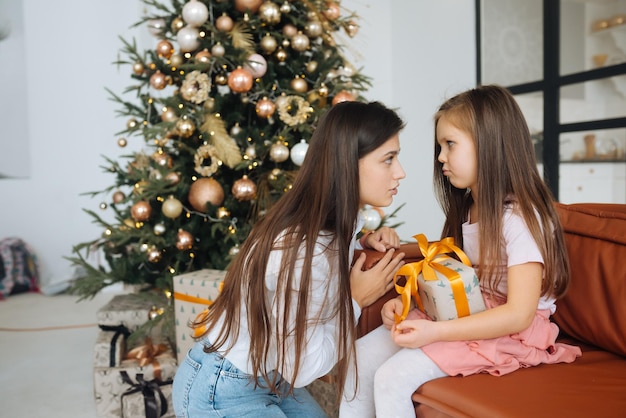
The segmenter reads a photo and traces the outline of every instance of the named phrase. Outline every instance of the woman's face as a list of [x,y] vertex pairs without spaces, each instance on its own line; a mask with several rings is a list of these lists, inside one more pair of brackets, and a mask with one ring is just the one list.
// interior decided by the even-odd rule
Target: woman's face
[[359,160],[360,203],[363,205],[367,204],[375,207],[385,207],[391,204],[399,186],[399,181],[405,177],[405,173],[398,159],[400,149],[398,133],[388,139],[385,143]]
[[443,173],[454,187],[461,189],[470,188],[473,192],[477,190],[477,163],[476,148],[472,137],[466,132],[457,128],[442,115],[437,124],[436,131],[436,138],[441,150],[438,156],[438,160],[442,165]]

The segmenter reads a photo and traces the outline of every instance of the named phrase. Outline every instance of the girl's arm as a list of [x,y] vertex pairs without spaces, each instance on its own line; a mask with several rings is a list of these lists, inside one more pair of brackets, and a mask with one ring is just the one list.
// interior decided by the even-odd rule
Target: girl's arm
[[535,262],[531,262],[512,266],[508,268],[508,287],[507,302],[494,308],[465,317],[451,320],[437,322],[426,320],[406,320],[392,327],[392,336],[397,345],[404,347],[415,348],[437,341],[475,340],[495,338],[516,333],[529,327],[535,315],[540,297],[543,271],[543,264]]

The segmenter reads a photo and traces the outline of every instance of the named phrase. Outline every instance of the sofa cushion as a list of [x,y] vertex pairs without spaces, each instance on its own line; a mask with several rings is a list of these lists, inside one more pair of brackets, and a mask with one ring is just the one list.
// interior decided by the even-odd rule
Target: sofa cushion
[[583,346],[583,355],[571,364],[547,364],[521,369],[503,376],[494,376],[487,374],[478,374],[466,377],[447,377],[430,381],[419,388],[413,395],[412,399],[416,402],[416,416],[425,418],[446,417],[462,418],[477,417],[507,417],[511,418],[544,417],[554,417],[583,418],[593,417],[614,418],[623,417],[626,410],[625,382],[626,370],[626,362],[623,357],[604,351],[592,346]]
[[581,341],[598,346],[618,355],[626,356],[626,339],[623,334],[626,329],[626,269],[624,265],[626,261],[626,205],[618,204],[573,204],[569,205],[557,204],[557,209],[564,229],[567,248],[570,255],[571,281],[568,291],[564,297],[557,302],[557,309],[553,317],[561,331]]

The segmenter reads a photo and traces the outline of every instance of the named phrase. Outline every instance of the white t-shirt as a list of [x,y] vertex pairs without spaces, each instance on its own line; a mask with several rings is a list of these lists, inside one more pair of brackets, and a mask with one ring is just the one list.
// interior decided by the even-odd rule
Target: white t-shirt
[[[305,339],[305,347],[300,359],[300,366],[297,380],[293,381],[293,371],[291,367],[295,362],[295,342],[287,337],[287,370],[282,370],[282,376],[295,387],[303,387],[329,372],[338,361],[337,354],[338,328],[338,317],[334,316],[337,304],[338,282],[336,252],[328,247],[331,236],[322,234],[317,238],[312,265],[312,290],[309,296],[308,323]],[[226,356],[227,359],[243,372],[252,373],[249,355],[250,340],[246,305],[242,302],[239,336]],[[273,250],[270,255],[265,280],[267,291],[267,303],[271,310],[274,320],[282,321],[283,308],[277,305],[277,301],[274,297],[277,289],[277,280],[281,264],[282,250]],[[276,369],[276,347],[272,346],[268,354],[266,368],[270,371]],[[356,242],[356,235],[363,225],[363,220],[359,217],[349,250],[351,264]],[[303,260],[299,259],[295,266],[296,280],[293,286],[295,290],[299,288],[298,273],[301,269]],[[355,314],[355,326],[362,311],[359,306],[353,299],[353,306]],[[296,306],[291,306],[290,324],[288,328],[293,328]],[[215,340],[220,330],[215,329],[207,335],[208,341]],[[297,303],[297,295],[293,295],[291,300]],[[299,250],[304,254],[304,249],[302,245]],[[230,346],[230,339],[224,347]]]
[[[506,208],[503,218],[503,231],[504,245],[501,249],[501,256],[500,261],[496,269],[497,273],[502,275],[502,278],[497,289],[505,295],[508,293],[507,268],[513,266],[533,262],[544,263],[543,257],[526,224],[523,218],[511,208]],[[462,225],[463,239],[463,250],[475,267],[478,263],[479,257],[479,236],[478,223],[471,224],[467,222]],[[547,295],[540,298],[537,309],[549,309],[552,314],[556,311],[555,298]]]

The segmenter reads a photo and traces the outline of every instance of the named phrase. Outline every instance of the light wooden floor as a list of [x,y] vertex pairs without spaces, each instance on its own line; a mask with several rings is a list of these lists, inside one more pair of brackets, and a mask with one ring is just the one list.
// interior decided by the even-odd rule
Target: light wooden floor
[[96,311],[114,296],[114,292],[103,292],[90,301],[76,302],[77,297],[62,294],[51,296],[35,293],[29,293],[14,295],[0,301],[0,416],[16,418],[96,418],[93,388],[92,358],[94,344],[98,331],[96,323]]

